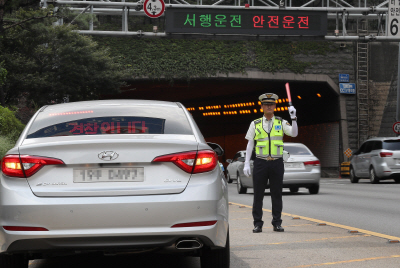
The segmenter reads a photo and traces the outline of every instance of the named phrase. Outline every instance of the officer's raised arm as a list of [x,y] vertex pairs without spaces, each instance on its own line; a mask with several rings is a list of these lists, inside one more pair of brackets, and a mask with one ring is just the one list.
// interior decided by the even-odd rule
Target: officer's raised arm
[[283,130],[285,134],[292,137],[296,137],[298,134],[298,129],[296,113],[296,109],[292,106],[290,106],[288,110],[291,118],[292,120],[292,125],[290,125],[287,121],[284,125],[283,123]]

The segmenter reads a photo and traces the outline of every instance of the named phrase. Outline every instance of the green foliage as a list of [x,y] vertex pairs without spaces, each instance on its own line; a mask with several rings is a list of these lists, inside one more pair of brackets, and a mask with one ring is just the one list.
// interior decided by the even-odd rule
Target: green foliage
[[7,72],[7,70],[2,67],[4,63],[5,62],[1,62],[0,65],[0,85],[1,87],[4,83],[6,78]]
[[14,112],[12,111],[7,108],[0,106],[0,136],[5,137],[10,141],[15,143],[25,126],[16,118]]
[[213,41],[191,40],[182,40],[160,39],[153,40],[147,39],[135,39],[98,37],[94,39],[104,46],[109,47],[112,54],[118,56],[119,62],[126,68],[126,72],[131,76],[135,77],[164,78],[171,79],[175,78],[192,79],[198,77],[206,77],[215,75],[218,73],[243,72],[246,65],[246,47],[244,42]]
[[333,47],[331,42],[252,42],[256,56],[254,66],[263,71],[270,72],[275,72],[281,70],[287,69],[297,73],[303,73],[307,67],[309,67],[314,63],[295,60],[294,56],[299,54],[312,55],[324,55],[329,52],[337,51],[337,48]]
[[7,38],[3,39],[4,52],[0,56],[0,60],[4,60],[8,73],[5,93],[7,102],[17,101],[20,94],[28,92],[27,98],[40,105],[46,104],[52,101],[60,102],[68,94],[71,101],[95,99],[102,94],[116,92],[122,84],[122,75],[120,66],[114,62],[107,49],[98,46],[90,37],[84,36],[72,31],[67,25],[54,27],[45,23],[33,23],[21,28],[17,27],[9,31]]
[[111,54],[117,56],[120,63],[125,69],[127,75],[134,77],[148,77],[154,79],[163,77],[169,79],[185,79],[189,80],[195,78],[213,76],[219,73],[227,74],[233,72],[245,72],[247,67],[252,67],[268,72],[275,72],[285,70],[290,70],[296,73],[303,73],[307,67],[311,67],[314,62],[305,62],[295,59],[295,55],[303,54],[308,55],[321,55],[338,50],[329,42],[276,42],[270,41],[266,42],[256,41],[249,42],[241,41],[217,41],[195,40],[155,39],[135,39],[108,37],[95,37],[94,39],[102,46],[110,48]]
[[2,159],[4,157],[8,150],[9,150],[14,147],[15,143],[10,137],[6,136],[0,136],[0,159]]

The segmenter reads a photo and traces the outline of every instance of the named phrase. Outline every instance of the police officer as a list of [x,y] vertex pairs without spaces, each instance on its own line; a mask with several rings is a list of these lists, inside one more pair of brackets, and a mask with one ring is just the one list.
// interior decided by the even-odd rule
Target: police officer
[[250,160],[255,144],[255,149],[256,157],[254,161],[253,178],[254,199],[252,212],[254,221],[254,226],[253,233],[257,233],[262,232],[263,221],[262,220],[263,210],[262,212],[264,193],[269,180],[272,205],[272,220],[273,230],[279,232],[285,232],[281,225],[282,221],[281,217],[282,207],[282,190],[284,170],[283,156],[283,138],[284,134],[294,137],[296,137],[298,133],[296,110],[292,105],[288,109],[292,122],[292,126],[285,120],[273,114],[276,107],[277,95],[272,93],[267,93],[258,96],[264,113],[263,117],[252,121],[245,138],[248,140],[244,170],[244,174],[249,178],[251,174],[250,167]]

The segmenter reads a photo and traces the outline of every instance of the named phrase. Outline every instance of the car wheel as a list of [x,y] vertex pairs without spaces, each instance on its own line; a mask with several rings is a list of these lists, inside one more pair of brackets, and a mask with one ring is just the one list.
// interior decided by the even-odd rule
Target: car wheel
[[309,193],[312,194],[318,194],[319,192],[319,186],[320,188],[319,184],[315,185],[314,185],[310,187],[309,188]]
[[0,255],[0,267],[3,268],[28,268],[28,259],[27,259],[20,255],[8,255],[2,254],[4,255]]
[[237,190],[239,194],[243,194],[247,193],[247,188],[243,186],[239,175],[238,173],[237,178]]
[[202,256],[200,257],[201,267],[202,268],[229,268],[230,266],[230,247],[229,236],[229,232],[228,230],[227,237],[225,248],[212,250],[208,248],[204,248],[202,252]]
[[230,183],[234,182],[233,181],[230,176],[229,172],[227,172],[226,179],[227,177],[227,182]]
[[379,183],[379,178],[377,177],[373,167],[370,168],[369,176],[370,182],[373,184]]
[[291,187],[289,188],[291,193],[297,193],[299,191],[299,187]]
[[353,167],[351,165],[350,170],[350,179],[351,183],[358,183],[359,181],[359,179],[355,174]]
[[393,180],[397,183],[400,183],[400,178],[396,178]]

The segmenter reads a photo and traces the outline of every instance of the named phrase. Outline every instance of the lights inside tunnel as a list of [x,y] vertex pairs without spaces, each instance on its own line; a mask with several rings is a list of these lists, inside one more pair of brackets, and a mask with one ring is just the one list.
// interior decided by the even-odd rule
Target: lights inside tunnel
[[[209,116],[230,115],[237,115],[254,114],[263,113],[263,109],[257,109],[257,107],[252,108],[254,109],[236,110],[230,110],[210,112],[205,112],[201,114],[204,116]],[[246,102],[244,103],[238,103],[222,105],[217,105],[199,106],[198,109],[200,111],[209,110],[232,109],[246,107],[257,106],[257,103],[253,102]],[[287,111],[288,107],[284,106],[282,107],[276,107],[274,111],[277,112]],[[288,99],[282,98],[284,99],[280,99],[276,100],[277,105],[278,104],[283,104],[288,102]],[[186,110],[193,112],[191,111],[196,111],[196,107],[190,107]],[[262,104],[259,100],[258,105]],[[298,98],[301,99],[300,95]]]
[[321,97],[321,94],[317,93],[317,96],[320,97]]
[[300,98],[301,100],[301,96],[297,96],[299,100]]

